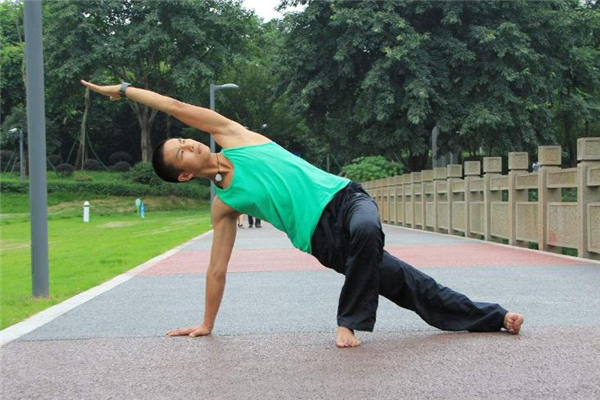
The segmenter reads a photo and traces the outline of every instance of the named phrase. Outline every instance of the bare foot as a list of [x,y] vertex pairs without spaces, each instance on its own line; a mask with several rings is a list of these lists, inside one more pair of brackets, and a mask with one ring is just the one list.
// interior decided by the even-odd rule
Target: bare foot
[[336,344],[337,348],[356,347],[362,343],[355,337],[353,330],[343,327],[338,327],[337,331]]
[[512,313],[508,312],[504,319],[504,326],[509,333],[514,334],[518,334],[524,321],[523,315],[516,313]]

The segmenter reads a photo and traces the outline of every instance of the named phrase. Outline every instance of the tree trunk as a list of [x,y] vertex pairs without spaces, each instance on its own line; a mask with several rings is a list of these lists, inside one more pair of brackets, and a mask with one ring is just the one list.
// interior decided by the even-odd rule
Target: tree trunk
[[151,158],[152,148],[150,135],[151,133],[151,127],[147,123],[142,127],[141,134],[141,144],[142,162],[150,162]]
[[141,148],[142,162],[151,162],[152,155],[151,130],[158,111],[149,107],[133,102],[129,102],[138,120],[141,131]]
[[85,160],[85,152],[86,132],[87,122],[89,111],[91,105],[90,92],[89,88],[86,88],[85,95],[85,105],[84,112],[82,120],[80,132],[79,147],[77,153],[76,160],[74,166],[75,169],[83,169],[83,163]]

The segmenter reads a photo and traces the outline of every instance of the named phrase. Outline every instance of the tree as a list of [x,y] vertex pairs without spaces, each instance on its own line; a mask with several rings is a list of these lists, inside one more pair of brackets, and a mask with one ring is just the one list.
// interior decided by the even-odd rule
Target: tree
[[[55,82],[78,93],[81,105],[83,88],[76,89],[79,79],[87,77],[106,82],[128,81],[136,86],[152,90],[188,101],[198,101],[198,93],[205,93],[209,81],[215,79],[228,60],[243,52],[250,16],[236,0],[219,1],[211,0],[200,2],[188,0],[182,1],[110,1],[46,2],[46,43],[49,55],[48,65]],[[151,156],[151,130],[158,112],[140,104],[129,102],[141,131],[141,155],[143,161],[149,161]]]
[[[574,84],[581,93],[583,78],[589,83],[585,94],[597,89],[598,40],[590,22],[598,18],[584,3],[567,1],[531,2],[525,0],[506,2],[483,1],[477,2],[402,1],[371,2],[308,1],[305,11],[290,16],[281,76],[285,77],[284,90],[310,121],[312,130],[324,131],[329,143],[336,142],[366,154],[381,154],[404,163],[410,170],[419,170],[424,166],[428,156],[430,133],[437,125],[443,152],[458,147],[468,149],[473,154],[482,146],[489,153],[531,149],[538,145],[556,142],[556,130],[552,120],[559,91],[565,82],[564,73],[576,65],[583,70]],[[301,1],[283,1],[283,6]]]

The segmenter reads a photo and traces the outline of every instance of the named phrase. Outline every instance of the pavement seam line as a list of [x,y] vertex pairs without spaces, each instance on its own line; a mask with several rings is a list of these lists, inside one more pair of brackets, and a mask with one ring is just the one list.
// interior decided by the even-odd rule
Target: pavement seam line
[[112,289],[129,280],[144,271],[152,267],[161,261],[175,254],[194,241],[199,240],[214,233],[212,229],[194,238],[127,271],[84,292],[78,294],[60,303],[46,309],[18,323],[0,331],[0,347],[1,347],[23,336],[48,323],[67,312]]
[[413,228],[394,225],[383,223],[382,225],[393,228],[409,230],[416,232],[441,236],[448,238],[448,237],[460,239],[473,242],[480,244],[487,244],[529,252],[540,255],[544,255],[555,256],[561,258],[568,259],[573,261],[588,262],[592,264],[600,264],[600,261],[586,258],[569,256],[545,251],[541,250],[531,249],[500,243],[474,238],[465,237],[456,235],[451,235],[443,233],[434,232]]

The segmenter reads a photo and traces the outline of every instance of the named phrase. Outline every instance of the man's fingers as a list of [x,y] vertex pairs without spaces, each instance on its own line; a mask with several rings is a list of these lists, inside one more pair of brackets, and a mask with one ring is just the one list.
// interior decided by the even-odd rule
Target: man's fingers
[[193,328],[188,328],[184,329],[180,329],[174,330],[167,332],[167,335],[170,336],[178,336],[189,335],[193,330]]
[[95,85],[82,79],[80,82],[85,86],[90,88],[91,89],[96,90],[98,88],[97,85]]

